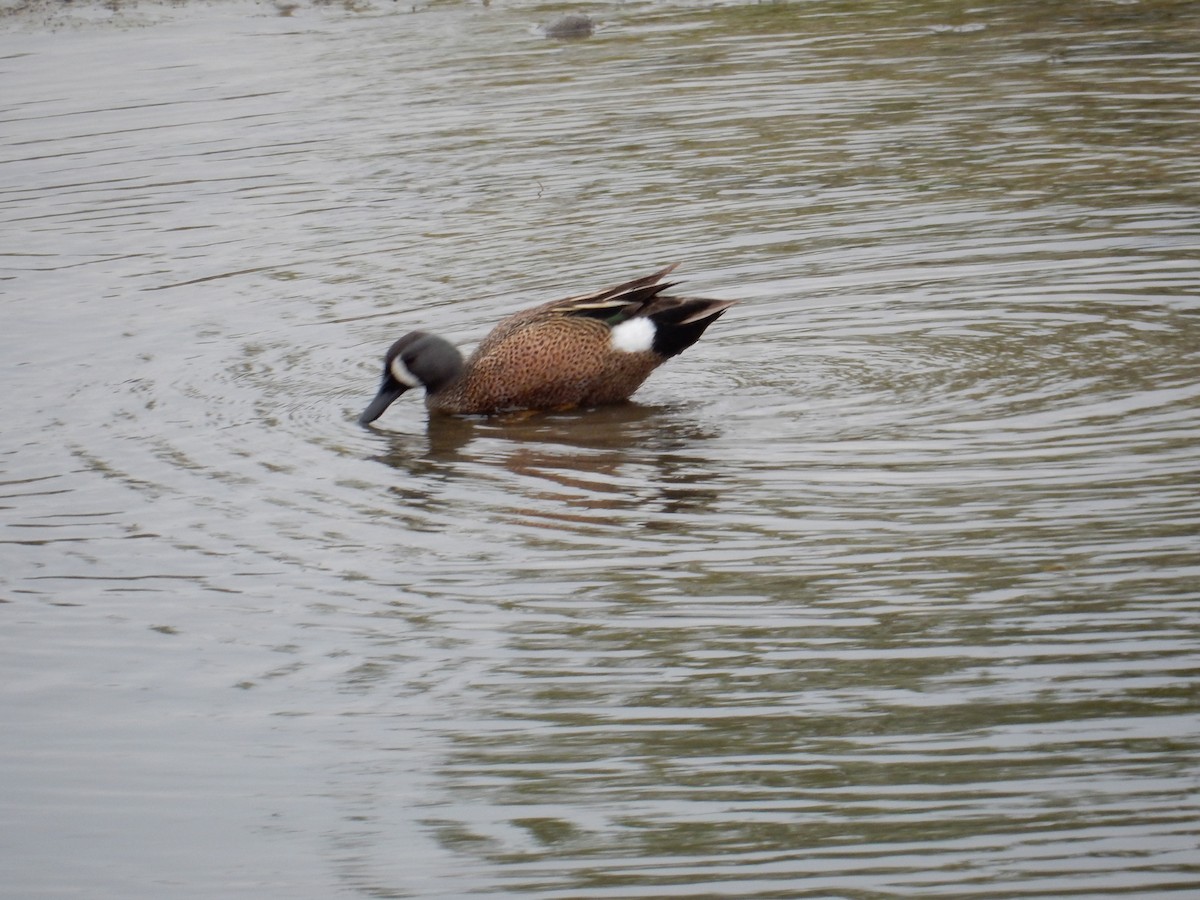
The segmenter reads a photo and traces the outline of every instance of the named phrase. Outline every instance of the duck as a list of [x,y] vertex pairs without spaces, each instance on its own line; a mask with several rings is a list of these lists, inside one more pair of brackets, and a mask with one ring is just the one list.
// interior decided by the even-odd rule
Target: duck
[[430,414],[463,416],[597,407],[627,401],[657,367],[691,347],[736,301],[674,296],[665,292],[677,283],[663,280],[678,266],[677,262],[652,273],[595,292],[557,300],[519,311],[500,321],[466,360],[453,343],[426,331],[413,331],[396,340],[386,351],[379,390],[357,421],[365,426],[375,422],[398,398],[411,389],[424,388],[426,406]]

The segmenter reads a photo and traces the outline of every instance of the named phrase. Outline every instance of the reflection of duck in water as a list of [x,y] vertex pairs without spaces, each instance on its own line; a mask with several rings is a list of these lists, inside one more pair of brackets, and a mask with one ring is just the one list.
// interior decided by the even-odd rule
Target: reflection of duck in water
[[420,386],[426,388],[426,405],[433,413],[486,414],[512,410],[559,409],[615,403],[628,399],[658,365],[689,348],[734,301],[669,296],[663,293],[673,283],[660,281],[675,268],[674,264],[652,274],[598,292],[555,301],[517,313],[500,322],[465,362],[457,349],[446,340],[424,332],[411,332],[394,343],[385,355],[383,379],[377,395],[359,419],[361,424],[373,423],[404,391]]
[[581,14],[565,14],[541,27],[546,37],[562,40],[583,39],[591,36],[595,29],[595,23],[589,16]]

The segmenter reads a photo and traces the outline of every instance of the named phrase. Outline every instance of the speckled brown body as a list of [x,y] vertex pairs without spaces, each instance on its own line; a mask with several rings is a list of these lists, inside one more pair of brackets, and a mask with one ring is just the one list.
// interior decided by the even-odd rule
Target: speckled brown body
[[503,322],[470,356],[460,377],[437,393],[427,394],[426,403],[432,412],[466,414],[523,409],[552,409],[609,404],[627,399],[665,359],[650,351],[630,353],[615,351],[610,347],[611,331],[604,323],[593,319],[555,316],[536,321],[528,310]]

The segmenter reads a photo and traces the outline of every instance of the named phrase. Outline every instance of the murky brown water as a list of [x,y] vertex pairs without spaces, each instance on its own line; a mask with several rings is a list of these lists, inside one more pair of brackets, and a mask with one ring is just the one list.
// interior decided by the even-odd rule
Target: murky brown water
[[[1200,7],[1193,3],[590,4],[597,32],[586,42],[549,42],[534,29],[571,6],[499,3],[296,8],[232,4],[50,9],[0,20],[0,366],[4,379],[0,552],[0,893],[14,897],[933,897],[1193,896],[1200,887],[1200,476]],[[408,397],[368,433],[353,422],[375,389],[379,356],[397,334],[420,325],[469,344],[513,308],[609,284],[676,259],[691,291],[745,301],[646,385],[634,406],[518,421],[427,421]]]

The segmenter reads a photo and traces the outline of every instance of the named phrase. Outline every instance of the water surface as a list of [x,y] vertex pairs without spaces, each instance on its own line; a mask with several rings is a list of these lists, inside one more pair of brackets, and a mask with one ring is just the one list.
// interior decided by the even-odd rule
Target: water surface
[[[325,6],[36,7],[0,21],[0,349],[5,425],[0,437],[1,884],[8,897],[938,897],[1191,896],[1200,886],[1200,710],[1196,689],[1200,625],[1200,326],[1200,14],[1184,2],[958,5],[930,3],[597,4],[592,38],[560,43],[536,28],[572,8],[539,3]],[[419,326],[469,346],[507,311],[629,278],[677,259],[689,292],[743,300],[696,347],[658,372],[628,407],[518,419],[428,420],[420,403],[405,397],[369,431],[356,426],[389,341]]]

